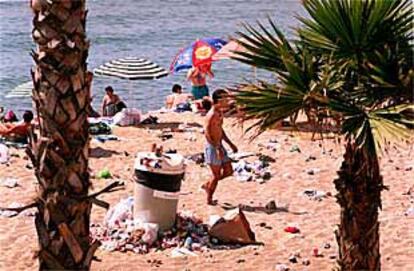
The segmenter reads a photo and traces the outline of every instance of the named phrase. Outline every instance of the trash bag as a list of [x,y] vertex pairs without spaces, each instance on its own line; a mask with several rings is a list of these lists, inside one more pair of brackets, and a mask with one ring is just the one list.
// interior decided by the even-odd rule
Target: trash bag
[[250,244],[256,243],[255,234],[251,229],[249,223],[240,208],[237,208],[226,213],[212,225],[209,231],[210,236],[214,237],[224,243]]
[[127,219],[132,219],[134,201],[134,197],[129,197],[123,200],[122,200],[117,204],[113,207],[109,209],[104,219],[104,225],[109,228],[113,228],[114,227],[119,226],[119,224]]

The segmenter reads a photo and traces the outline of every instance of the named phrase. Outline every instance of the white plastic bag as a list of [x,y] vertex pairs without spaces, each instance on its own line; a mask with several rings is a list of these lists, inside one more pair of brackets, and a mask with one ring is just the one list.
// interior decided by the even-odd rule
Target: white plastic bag
[[9,154],[9,150],[7,146],[3,144],[0,144],[0,164],[6,163],[8,162],[10,158]]
[[142,228],[143,228],[145,232],[142,237],[142,241],[147,244],[150,245],[152,245],[157,239],[158,235],[159,225],[154,223],[142,223]]
[[107,212],[107,213],[104,220],[104,225],[110,228],[116,227],[121,222],[132,218],[133,210],[134,199],[133,197],[129,197],[123,200],[122,200]]

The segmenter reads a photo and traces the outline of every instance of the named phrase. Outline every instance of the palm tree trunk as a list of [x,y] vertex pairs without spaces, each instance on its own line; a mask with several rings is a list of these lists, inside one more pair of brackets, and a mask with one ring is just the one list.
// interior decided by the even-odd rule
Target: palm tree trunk
[[89,237],[89,224],[91,208],[91,202],[87,197],[90,184],[88,170],[88,152],[89,142],[87,112],[90,101],[89,89],[90,85],[86,61],[88,54],[89,43],[86,39],[85,28],[86,17],[85,0],[31,0],[31,6],[34,13],[32,36],[38,48],[31,53],[36,65],[31,71],[34,85],[33,98],[39,118],[40,136],[31,146],[31,157],[35,167],[35,173],[39,183],[38,210],[35,220],[39,243],[39,270],[58,269],[89,270],[93,255],[99,243],[91,244]]
[[365,149],[357,149],[354,144],[348,142],[342,165],[340,171],[338,172],[339,178],[334,181],[338,193],[336,197],[341,208],[340,223],[339,227],[335,233],[339,248],[339,258],[338,263],[340,270],[380,270],[379,232],[378,209],[381,208],[381,191],[383,188],[382,178],[380,174],[378,160],[377,156],[370,156]]

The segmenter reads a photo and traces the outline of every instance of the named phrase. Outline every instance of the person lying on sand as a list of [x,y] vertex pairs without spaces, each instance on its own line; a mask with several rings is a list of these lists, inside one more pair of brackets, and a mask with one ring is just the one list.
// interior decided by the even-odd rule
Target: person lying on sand
[[205,149],[205,160],[211,169],[212,175],[211,180],[203,184],[202,187],[207,193],[207,204],[211,205],[214,204],[213,199],[213,195],[216,189],[218,182],[219,181],[233,174],[233,170],[231,162],[221,141],[225,141],[231,148],[234,152],[238,152],[237,148],[227,136],[222,127],[223,121],[223,113],[227,108],[227,97],[228,93],[222,89],[218,89],[212,94],[213,106],[207,114],[205,129],[205,134],[207,142]]
[[25,111],[23,115],[23,122],[16,124],[0,124],[0,136],[2,136],[9,140],[16,141],[24,141],[26,142],[32,126],[31,123],[33,119],[33,113],[30,111]]
[[203,97],[203,99],[199,100],[195,100],[192,104],[192,111],[198,113],[199,113],[202,115],[206,115],[209,111],[211,108],[213,103],[210,97]]
[[190,100],[194,100],[191,94],[184,93],[183,94],[181,85],[177,84],[174,84],[172,88],[172,94],[168,96],[167,97],[165,103],[165,108],[168,109],[175,109],[181,104],[187,104]]

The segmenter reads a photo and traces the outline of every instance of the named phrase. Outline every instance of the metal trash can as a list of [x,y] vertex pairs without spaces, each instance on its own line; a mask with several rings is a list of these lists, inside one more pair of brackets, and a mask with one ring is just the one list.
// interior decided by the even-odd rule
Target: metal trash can
[[154,152],[138,152],[135,162],[134,185],[134,220],[140,220],[143,222],[154,223],[158,224],[161,230],[165,230],[170,228],[175,224],[181,182],[184,177],[185,169],[184,158],[178,154],[163,154],[158,157]]

